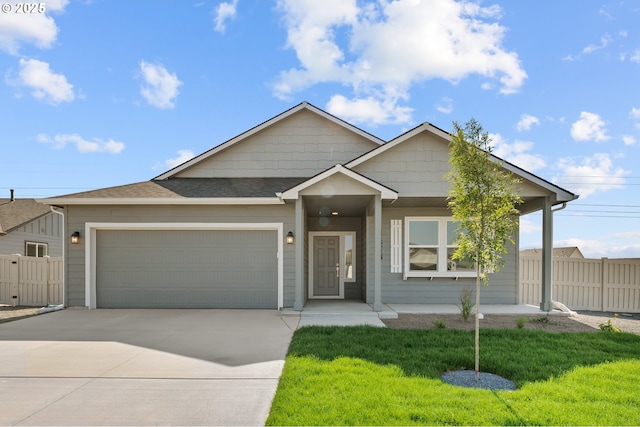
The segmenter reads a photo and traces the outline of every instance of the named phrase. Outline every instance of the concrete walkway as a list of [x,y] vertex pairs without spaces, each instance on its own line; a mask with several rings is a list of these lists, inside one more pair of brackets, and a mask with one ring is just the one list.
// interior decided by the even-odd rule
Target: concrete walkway
[[[383,319],[390,319],[397,318],[399,314],[457,314],[461,312],[456,304],[383,304],[383,311],[374,312],[371,305],[358,301],[342,300],[338,301],[320,300],[308,300],[302,311],[283,310],[283,316],[292,315],[300,315],[299,327],[310,326],[345,326],[366,325],[380,327],[384,327]],[[481,307],[481,313],[488,314],[541,314],[539,307],[527,305],[486,305]]]
[[283,317],[274,310],[64,310],[0,325],[0,425],[264,425],[275,393],[290,340],[298,322],[296,315]]

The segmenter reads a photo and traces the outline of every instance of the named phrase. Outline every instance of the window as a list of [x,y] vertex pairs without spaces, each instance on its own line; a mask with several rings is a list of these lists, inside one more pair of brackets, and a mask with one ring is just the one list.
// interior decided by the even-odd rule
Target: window
[[473,263],[463,260],[453,260],[453,254],[457,247],[454,243],[458,232],[458,224],[449,218],[444,217],[405,217],[405,254],[404,277],[472,277],[476,275]]
[[25,247],[25,252],[26,256],[39,257],[44,257],[48,255],[48,244],[44,243],[30,242],[26,242]]

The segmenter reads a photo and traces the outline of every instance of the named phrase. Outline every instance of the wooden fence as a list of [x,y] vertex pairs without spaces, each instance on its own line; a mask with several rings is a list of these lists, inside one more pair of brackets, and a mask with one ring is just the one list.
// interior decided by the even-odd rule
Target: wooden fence
[[16,255],[0,255],[0,304],[5,304],[19,306],[38,306],[57,305],[63,303],[63,257],[31,257]]
[[[552,300],[561,302],[572,310],[582,310],[636,313],[640,312],[640,259],[585,259],[553,257],[553,279]],[[520,304],[540,305],[542,290],[541,280],[542,261],[540,256],[520,255]]]

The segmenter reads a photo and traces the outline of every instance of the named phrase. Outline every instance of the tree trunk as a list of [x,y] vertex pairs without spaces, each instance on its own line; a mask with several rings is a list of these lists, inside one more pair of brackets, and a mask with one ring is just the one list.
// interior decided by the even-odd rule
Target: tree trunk
[[476,284],[475,323],[475,377],[476,381],[479,380],[479,325],[480,303],[480,288],[481,290],[480,281],[480,274],[478,269]]

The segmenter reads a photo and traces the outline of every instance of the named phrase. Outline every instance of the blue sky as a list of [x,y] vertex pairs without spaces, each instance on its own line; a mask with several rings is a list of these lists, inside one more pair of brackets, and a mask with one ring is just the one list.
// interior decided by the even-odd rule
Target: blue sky
[[[3,154],[0,169],[0,197],[7,197],[13,187],[18,197],[45,197],[147,180],[305,100],[387,141],[425,121],[447,130],[474,117],[493,137],[495,154],[581,196],[555,215],[555,246],[578,246],[587,257],[640,257],[640,25],[640,3],[634,1],[536,0],[466,2],[449,0],[417,1],[296,0],[164,1],[77,1],[55,0],[21,14],[17,3],[5,2],[0,13],[0,144]],[[541,215],[533,214],[522,217],[520,239],[522,248],[541,246]]]

